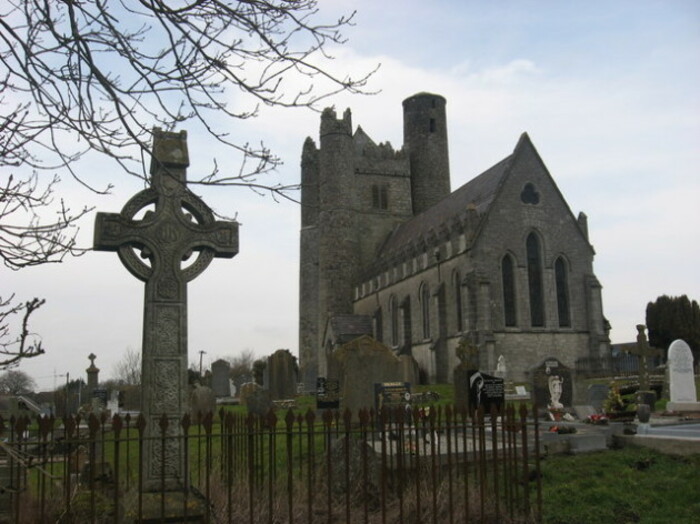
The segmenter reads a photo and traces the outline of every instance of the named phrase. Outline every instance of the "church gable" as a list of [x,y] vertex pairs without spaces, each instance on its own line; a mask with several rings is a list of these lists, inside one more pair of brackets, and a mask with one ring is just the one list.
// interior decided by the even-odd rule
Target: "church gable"
[[507,174],[503,177],[486,217],[482,220],[477,237],[472,246],[474,259],[478,261],[479,271],[492,285],[494,329],[510,328],[563,329],[588,329],[589,321],[587,314],[587,287],[593,271],[592,265],[594,252],[586,236],[531,142],[525,133],[515,149]]
[[545,257],[551,265],[557,253],[563,253],[576,245],[576,255],[590,258],[594,252],[583,231],[527,134],[524,133],[517,144],[506,171],[480,225],[474,244],[477,248],[484,243],[492,245],[495,237],[499,237],[502,245],[517,252],[517,248],[531,231],[547,237],[547,243]]

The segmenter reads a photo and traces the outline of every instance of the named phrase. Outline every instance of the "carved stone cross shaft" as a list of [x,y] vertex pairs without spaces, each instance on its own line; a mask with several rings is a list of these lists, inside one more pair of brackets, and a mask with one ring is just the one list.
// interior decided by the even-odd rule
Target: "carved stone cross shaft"
[[649,382],[648,357],[652,356],[656,356],[660,354],[660,350],[649,345],[645,332],[647,326],[640,324],[636,326],[638,332],[636,348],[631,352],[639,357],[639,371],[640,391],[648,391],[650,386]]
[[[116,251],[121,261],[135,277],[145,282],[145,293],[142,349],[141,408],[146,421],[144,455],[144,486],[146,490],[160,489],[163,471],[167,489],[186,489],[189,481],[184,478],[184,453],[180,421],[187,408],[187,283],[204,271],[214,257],[232,258],[238,251],[238,223],[216,221],[209,207],[199,198],[186,188],[186,169],[189,164],[186,132],[171,133],[155,128],[153,138],[153,151],[151,165],[151,187],[138,193],[129,200],[119,214],[97,213],[94,240],[94,250]],[[164,451],[161,439],[147,440],[162,435],[158,422],[164,413],[169,418],[167,434],[175,438],[166,439]],[[197,257],[189,266],[181,266],[196,251]],[[134,218],[138,212],[149,207],[141,219]]]

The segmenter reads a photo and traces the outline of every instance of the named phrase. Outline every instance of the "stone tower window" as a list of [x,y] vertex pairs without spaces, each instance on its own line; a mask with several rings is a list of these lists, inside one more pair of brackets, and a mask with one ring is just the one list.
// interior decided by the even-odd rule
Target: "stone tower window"
[[544,327],[544,299],[542,269],[542,261],[540,247],[540,241],[535,233],[530,233],[527,238],[526,245],[528,272],[529,295],[531,319],[531,323],[532,327]]
[[533,183],[526,183],[521,193],[520,197],[522,202],[526,204],[534,205],[538,204],[540,200],[540,196],[535,187]]
[[378,185],[374,184],[376,185],[372,185],[372,207],[375,209],[385,210],[388,209],[388,187],[385,185]]
[[516,311],[515,284],[515,280],[512,257],[509,255],[505,255],[502,260],[501,268],[502,272],[503,298],[504,317],[505,327],[513,327],[517,326]]
[[568,279],[568,273],[566,264],[562,257],[558,257],[555,263],[555,275],[559,324],[560,327],[571,327],[570,311],[569,306]]
[[436,122],[434,118],[430,118],[429,123],[429,129],[430,133],[434,133],[436,130]]
[[456,327],[457,332],[462,332],[464,327],[463,324],[463,310],[462,299],[461,280],[461,276],[459,271],[454,272],[453,286],[454,284],[455,301]]

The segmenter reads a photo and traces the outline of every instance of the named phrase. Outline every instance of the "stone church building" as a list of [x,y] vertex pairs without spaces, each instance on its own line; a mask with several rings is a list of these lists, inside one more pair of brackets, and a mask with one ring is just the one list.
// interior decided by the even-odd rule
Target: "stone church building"
[[602,308],[601,287],[593,271],[594,250],[589,240],[586,214],[574,216],[527,134],[522,135],[511,154],[458,189],[451,192],[445,99],[436,94],[420,93],[404,100],[404,146],[397,152],[387,143],[376,144],[359,126],[353,134],[350,110],[339,119],[334,111],[326,108],[321,117],[319,147],[307,137],[302,152],[300,267],[300,361],[303,381],[313,384],[316,376],[326,376],[330,352],[352,339],[368,333],[398,354],[412,355],[418,363],[422,381],[451,382],[453,368],[459,363],[455,350],[461,342],[476,351],[480,370],[494,372],[500,354],[506,358],[509,379],[524,380],[529,369],[550,356],[573,368],[579,361],[609,354],[608,331]]

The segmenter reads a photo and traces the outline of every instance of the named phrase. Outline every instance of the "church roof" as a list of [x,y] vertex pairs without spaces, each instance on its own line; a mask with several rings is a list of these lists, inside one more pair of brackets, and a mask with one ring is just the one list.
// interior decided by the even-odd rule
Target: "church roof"
[[394,229],[380,250],[379,257],[383,258],[391,255],[417,239],[424,238],[432,234],[437,234],[443,226],[456,219],[461,221],[471,209],[481,216],[487,212],[497,193],[501,183],[507,172],[514,154],[510,155],[468,182],[453,192],[439,203]]

